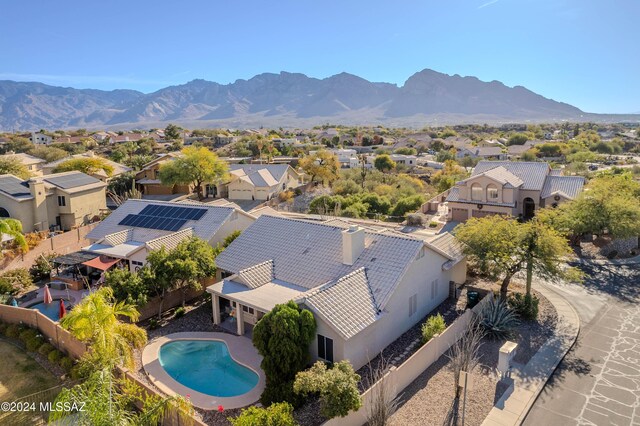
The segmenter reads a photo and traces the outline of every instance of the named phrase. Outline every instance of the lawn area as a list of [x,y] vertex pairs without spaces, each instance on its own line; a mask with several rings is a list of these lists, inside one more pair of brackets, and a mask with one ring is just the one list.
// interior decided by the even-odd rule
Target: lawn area
[[5,341],[0,340],[0,379],[0,401],[10,401],[59,385],[60,381],[53,375],[42,367],[32,358],[22,350]]

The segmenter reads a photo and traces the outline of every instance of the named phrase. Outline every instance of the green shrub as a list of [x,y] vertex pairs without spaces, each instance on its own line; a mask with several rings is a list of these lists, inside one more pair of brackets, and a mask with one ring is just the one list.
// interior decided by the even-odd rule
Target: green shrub
[[512,336],[515,328],[520,324],[514,311],[510,309],[506,301],[501,298],[490,298],[481,311],[480,316],[480,323],[489,337],[495,339],[500,340],[508,338]]
[[15,324],[12,324],[7,327],[5,334],[6,336],[12,338],[18,338],[19,334],[21,333],[22,329],[21,327]]
[[295,426],[296,424],[293,415],[293,407],[285,402],[280,403],[275,403],[266,408],[253,406],[242,410],[241,414],[237,417],[228,419],[233,426]]
[[1,288],[3,293],[15,294],[19,289],[23,288],[27,288],[33,285],[33,282],[31,276],[26,268],[18,268],[2,273],[0,276],[0,290]]
[[58,364],[59,361],[63,356],[62,352],[61,352],[57,349],[50,352],[47,357],[49,361],[50,362],[54,364]]
[[434,335],[442,333],[446,329],[446,325],[444,319],[441,314],[437,314],[429,317],[426,322],[422,326],[422,340],[423,344],[426,343],[433,338]]
[[74,380],[82,379],[87,377],[86,371],[85,370],[81,364],[76,364],[71,368],[70,375],[71,379]]
[[37,257],[34,263],[29,270],[32,279],[38,281],[45,278],[49,278],[51,273],[52,267],[51,260],[57,255],[51,254],[47,256],[41,255]]
[[44,343],[44,339],[40,336],[38,335],[26,341],[26,347],[27,351],[32,352],[33,352],[37,351],[40,346]]
[[48,356],[48,354],[54,350],[56,349],[49,343],[44,342],[38,349],[38,353],[44,356]]
[[513,293],[509,299],[509,306],[519,317],[525,320],[533,320],[537,319],[539,310],[539,298],[531,294],[524,295],[520,293]]
[[176,309],[174,314],[174,318],[179,318],[185,315],[186,311],[184,307],[180,307]]
[[37,331],[33,329],[27,329],[19,333],[19,338],[22,342],[26,344],[27,342],[38,335]]
[[60,367],[62,367],[66,373],[72,372],[71,371],[74,365],[73,360],[67,356],[63,356],[59,361],[58,364],[59,362]]
[[159,320],[158,322],[157,318],[151,318],[149,321],[149,328],[153,330],[154,329],[158,328],[159,324]]

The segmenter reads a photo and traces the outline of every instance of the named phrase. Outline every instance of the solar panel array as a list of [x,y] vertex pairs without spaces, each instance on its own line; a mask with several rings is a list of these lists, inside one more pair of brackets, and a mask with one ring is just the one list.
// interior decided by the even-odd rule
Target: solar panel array
[[12,176],[7,176],[0,178],[0,191],[8,194],[14,197],[29,196],[31,195],[29,188],[24,182]]
[[198,220],[206,213],[206,209],[167,206],[161,205],[148,205],[138,214],[129,214],[118,224],[121,225],[152,229],[171,231],[178,231],[188,220]]
[[93,177],[80,172],[66,175],[49,177],[45,177],[44,179],[49,182],[64,189],[67,189],[90,184],[99,182],[99,180]]

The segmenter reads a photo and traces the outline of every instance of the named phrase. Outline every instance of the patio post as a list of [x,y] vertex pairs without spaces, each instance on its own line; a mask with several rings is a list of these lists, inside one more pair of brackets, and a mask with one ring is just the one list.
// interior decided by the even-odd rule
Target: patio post
[[212,298],[213,318],[214,324],[218,325],[221,321],[220,311],[219,304],[219,296],[216,294],[212,294]]
[[240,303],[237,303],[236,313],[237,325],[237,334],[240,336],[244,335],[244,318],[242,306]]

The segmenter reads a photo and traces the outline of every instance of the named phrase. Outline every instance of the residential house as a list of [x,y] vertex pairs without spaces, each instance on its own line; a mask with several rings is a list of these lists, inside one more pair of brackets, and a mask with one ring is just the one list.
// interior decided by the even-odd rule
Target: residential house
[[548,163],[534,162],[481,161],[474,168],[470,177],[458,183],[450,190],[447,199],[450,220],[463,222],[472,217],[481,217],[494,214],[501,214],[528,219],[532,217],[537,209],[549,206],[556,206],[562,202],[573,199],[581,192],[584,185],[583,177],[567,176],[560,176],[557,170],[551,169]]
[[[348,149],[335,148],[331,149],[325,149],[336,156],[342,168],[357,168],[360,164],[360,160],[358,157],[357,151],[354,149]],[[310,156],[318,152],[317,150],[308,151]]]
[[404,165],[410,168],[416,166],[417,164],[417,156],[413,155],[395,154],[391,154],[390,156],[393,161],[398,164]]
[[507,159],[513,159],[520,158],[523,154],[536,146],[541,144],[548,143],[546,141],[536,140],[530,140],[521,145],[511,145],[507,147]]
[[223,242],[225,238],[235,231],[245,229],[254,222],[255,218],[234,205],[212,205],[195,202],[179,203],[134,199],[129,199],[114,211],[85,237],[92,243],[82,250],[112,259],[125,260],[132,271],[134,271],[145,265],[148,253],[163,246],[167,249],[172,249],[185,239],[195,235],[215,246]]
[[37,145],[48,145],[52,143],[53,139],[52,137],[43,133],[36,132],[31,134],[29,137],[29,140],[33,143]]
[[52,229],[70,230],[75,227],[91,222],[106,210],[106,199],[105,190],[106,184],[95,178],[80,172],[73,171],[22,180],[12,175],[0,175],[0,217],[9,217],[17,219],[22,223],[24,232],[40,231]]
[[113,168],[113,172],[111,175],[107,175],[103,170],[97,170],[88,174],[104,182],[107,182],[113,178],[132,171],[133,169],[129,167],[97,155],[92,151],[86,151],[88,152],[73,155],[45,164],[42,168],[43,174],[47,175],[53,173],[56,168],[62,163],[71,159],[98,158],[102,159],[105,163]]
[[136,173],[136,187],[145,195],[160,195],[183,194],[189,194],[193,192],[193,185],[175,185],[171,186],[163,185],[159,177],[159,172],[161,165],[182,155],[180,152],[171,152],[158,155],[155,159],[144,165],[140,171]]
[[288,164],[231,164],[229,168],[230,172],[230,181],[216,186],[208,186],[207,193],[211,194],[215,197],[224,197],[233,200],[270,200],[279,193],[288,189],[296,188],[302,184],[302,176]]
[[242,335],[251,330],[258,320],[277,305],[292,300],[313,312],[317,325],[316,335],[310,349],[313,359],[332,362],[348,359],[357,370],[424,317],[448,297],[451,282],[462,283],[466,277],[466,263],[460,247],[450,234],[444,234],[429,242],[394,231],[366,229],[353,225],[342,226],[266,215],[261,216],[216,258],[216,265],[223,270],[223,279],[207,288],[212,297],[214,323]]
[[32,176],[40,176],[44,173],[42,171],[43,165],[46,161],[37,157],[24,153],[15,153],[11,151],[0,157],[8,160],[15,161],[19,162],[24,165]]
[[94,138],[87,136],[75,136],[63,135],[65,136],[60,136],[56,137],[54,142],[57,143],[63,143],[76,144],[81,143],[87,140],[91,141]]

